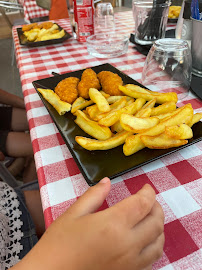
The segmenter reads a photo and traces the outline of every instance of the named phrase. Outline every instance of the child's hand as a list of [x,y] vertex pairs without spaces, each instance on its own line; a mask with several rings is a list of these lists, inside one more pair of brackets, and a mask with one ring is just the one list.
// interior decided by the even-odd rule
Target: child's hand
[[151,269],[151,264],[161,257],[164,243],[164,215],[161,207],[155,199],[155,193],[151,186],[146,185],[136,194],[125,199],[113,206],[103,211],[93,213],[100,207],[110,191],[110,179],[104,178],[100,183],[90,189],[73,204],[70,208],[49,227],[39,242],[22,262],[27,264],[30,260],[29,269],[63,270],[67,269],[76,270],[126,270]]

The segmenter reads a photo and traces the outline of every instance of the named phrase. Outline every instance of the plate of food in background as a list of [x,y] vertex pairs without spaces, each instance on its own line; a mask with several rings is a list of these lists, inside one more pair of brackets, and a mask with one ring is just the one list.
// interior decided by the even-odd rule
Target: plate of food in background
[[177,6],[173,5],[169,7],[168,20],[168,22],[173,23],[177,23],[178,18],[181,10],[181,6]]
[[60,43],[72,37],[72,36],[61,27],[58,24],[48,21],[47,22],[35,23],[24,25],[23,24],[22,28],[17,28],[18,38],[19,36],[20,45],[22,45],[30,47],[34,47],[43,46]]
[[154,92],[148,89],[108,63],[97,66],[60,75],[54,76],[32,82],[35,88],[62,136],[73,157],[85,179],[89,185],[93,185],[107,175],[112,179],[155,160],[161,158],[178,150],[188,146],[201,140],[202,136],[202,124],[200,120],[202,113],[194,114],[191,104],[187,104],[179,108],[176,107],[177,98],[177,94],[172,92],[164,93]]

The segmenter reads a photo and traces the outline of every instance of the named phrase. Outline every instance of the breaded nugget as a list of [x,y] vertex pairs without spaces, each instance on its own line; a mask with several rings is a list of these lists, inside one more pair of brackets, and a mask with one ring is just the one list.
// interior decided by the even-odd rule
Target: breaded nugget
[[22,31],[25,32],[26,31],[30,31],[32,29],[34,29],[32,28],[37,26],[37,23],[33,23],[31,24],[23,25],[22,27]]
[[51,22],[47,21],[49,22],[44,22],[39,25],[43,27],[41,28],[48,29],[52,27],[54,23],[52,22]]
[[67,102],[71,104],[75,101],[78,96],[77,85],[78,87],[79,79],[75,77],[69,77],[59,82],[57,86],[55,88],[55,93],[59,96],[61,100]]
[[121,77],[114,73],[109,71],[103,71],[99,73],[97,75],[100,81],[102,88],[103,91],[108,94],[112,96],[119,96],[124,94],[119,90],[118,86],[121,85],[123,85],[123,82]]
[[82,75],[81,80],[78,85],[78,90],[79,96],[83,97],[85,99],[89,99],[89,89],[92,88],[96,88],[98,90],[100,89],[100,85],[99,81],[97,77],[97,75],[93,70],[89,68],[84,71]]

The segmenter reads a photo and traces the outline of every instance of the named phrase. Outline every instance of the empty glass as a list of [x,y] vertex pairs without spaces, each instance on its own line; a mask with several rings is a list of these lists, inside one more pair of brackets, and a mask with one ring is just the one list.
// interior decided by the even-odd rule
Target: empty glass
[[152,44],[154,40],[160,39],[165,37],[165,33],[167,24],[169,7],[171,3],[169,0],[166,1],[162,3],[162,1],[156,0],[146,0],[142,1],[138,0],[133,0],[133,15],[135,23],[135,39],[136,43],[138,43],[142,45]]
[[96,7],[95,12],[94,28],[95,34],[106,33],[113,33],[115,32],[115,28],[114,13],[113,8],[111,3],[103,2],[105,3],[98,3]]
[[190,49],[187,42],[183,40],[166,38],[155,41],[147,56],[144,66],[142,76],[142,84],[151,90],[155,91],[164,92],[176,92],[178,95],[178,101],[184,98],[188,95],[191,81],[192,62]]

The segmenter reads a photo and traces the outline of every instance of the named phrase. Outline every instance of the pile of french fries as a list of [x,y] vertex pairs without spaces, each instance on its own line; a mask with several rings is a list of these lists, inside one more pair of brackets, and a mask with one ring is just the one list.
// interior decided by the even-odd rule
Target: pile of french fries
[[28,41],[35,42],[49,40],[53,39],[57,39],[62,38],[65,34],[64,29],[60,30],[57,24],[53,24],[49,29],[41,28],[42,29],[36,28],[32,29],[28,31],[24,31],[23,33],[26,37]]
[[[183,145],[188,143],[188,139],[193,138],[193,133],[191,127],[202,118],[202,113],[198,113],[194,114],[191,103],[176,109],[177,98],[177,94],[173,92],[165,93],[154,92],[140,87],[136,85],[129,84],[124,86],[119,86],[119,89],[123,92],[123,96],[110,96],[104,92],[93,88],[89,89],[90,100],[86,100],[81,97],[77,98],[73,104],[68,106],[69,111],[71,107],[71,113],[76,116],[75,122],[82,130],[95,139],[80,136],[76,136],[75,141],[84,148],[88,150],[108,150],[123,144],[123,152],[127,157],[146,147],[153,149],[166,149]],[[38,89],[41,93],[48,90]],[[54,106],[52,101],[49,98],[49,102]]]

